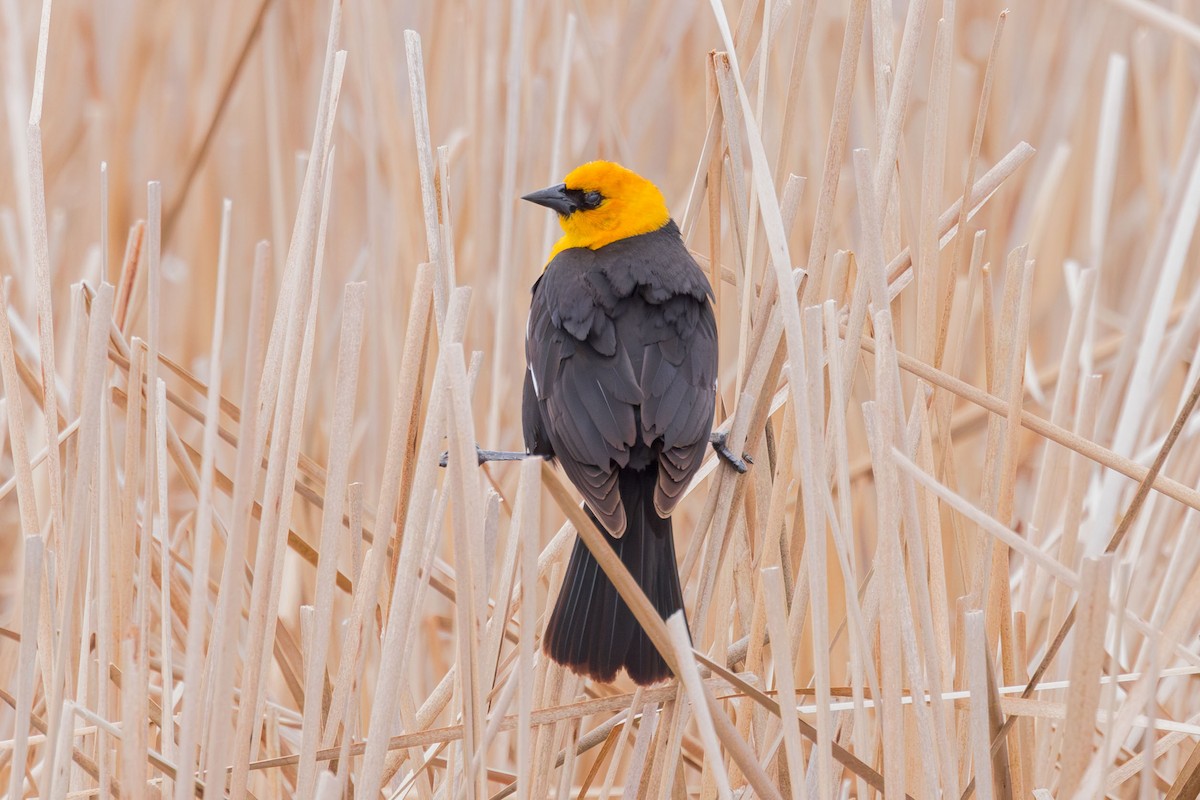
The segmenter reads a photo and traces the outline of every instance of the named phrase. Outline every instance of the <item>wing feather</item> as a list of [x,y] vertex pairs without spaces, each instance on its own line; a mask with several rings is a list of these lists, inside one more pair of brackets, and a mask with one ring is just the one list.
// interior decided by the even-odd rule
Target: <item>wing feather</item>
[[525,409],[527,449],[539,444],[543,455],[549,449],[603,526],[615,537],[623,534],[627,522],[619,491],[619,469],[658,467],[654,503],[656,512],[665,518],[673,511],[701,461],[711,431],[717,362],[716,331],[707,281],[682,244],[674,225],[660,232],[615,243],[597,251],[571,249],[560,252],[534,287],[526,344],[529,377],[526,383]]

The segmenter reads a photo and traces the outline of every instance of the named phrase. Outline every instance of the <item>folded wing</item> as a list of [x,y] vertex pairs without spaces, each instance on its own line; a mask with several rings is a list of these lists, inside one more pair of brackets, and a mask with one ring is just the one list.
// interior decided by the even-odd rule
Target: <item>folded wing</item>
[[616,537],[624,532],[627,520],[618,489],[618,470],[658,468],[654,502],[656,512],[664,518],[671,513],[700,463],[711,431],[717,362],[716,332],[705,279],[673,232],[667,247],[607,247],[597,251],[573,249],[561,252],[534,287],[526,344],[527,362],[524,420],[526,445],[530,452],[554,456],[605,528]]

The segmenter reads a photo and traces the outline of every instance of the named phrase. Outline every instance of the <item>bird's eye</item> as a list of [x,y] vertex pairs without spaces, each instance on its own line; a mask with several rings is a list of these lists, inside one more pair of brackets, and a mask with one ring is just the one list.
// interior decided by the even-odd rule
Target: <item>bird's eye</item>
[[599,192],[591,191],[585,193],[583,198],[585,208],[590,209],[594,209],[598,207],[603,200],[603,196]]

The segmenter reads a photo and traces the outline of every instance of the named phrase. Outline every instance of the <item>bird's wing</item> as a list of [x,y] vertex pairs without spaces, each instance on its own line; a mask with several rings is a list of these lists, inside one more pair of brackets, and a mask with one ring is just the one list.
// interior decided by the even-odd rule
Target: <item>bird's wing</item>
[[615,293],[645,307],[634,326],[626,314],[622,339],[637,343],[638,384],[643,395],[640,417],[640,437],[657,451],[659,473],[654,497],[655,511],[664,518],[672,512],[702,460],[711,432],[715,400],[718,358],[716,325],[711,302],[713,296],[709,282],[684,245],[676,225],[671,221],[659,231],[608,245],[610,253],[602,268]]
[[661,439],[662,447],[658,458],[659,472],[654,498],[656,512],[664,518],[673,511],[702,460],[711,434],[716,392],[717,344],[715,318],[707,298],[700,299],[688,294],[674,295],[660,305],[661,312],[647,320],[652,329],[646,331],[639,383],[643,393],[641,420],[643,440],[650,442]]
[[654,496],[655,511],[669,517],[701,462],[711,431],[716,390],[717,336],[707,280],[685,249],[673,224],[661,232],[616,243],[597,251],[573,249],[561,251],[534,288],[526,344],[532,397],[526,392],[526,403],[536,403],[538,418],[526,408],[526,445],[529,450],[546,442],[599,520],[616,537],[625,530],[625,514],[617,484],[617,469],[631,464],[631,448],[639,469],[653,464],[648,458],[657,457],[658,475]]
[[[604,276],[592,268],[595,253],[585,250],[562,251],[534,288],[526,339],[526,353],[533,398],[526,394],[526,402],[537,402],[541,425],[525,424],[527,449],[543,443],[537,441],[541,434],[548,440],[557,460],[604,527],[616,537],[625,531],[626,518],[617,483],[617,470],[628,463],[630,450],[638,438],[636,410],[643,398],[625,343],[618,340],[616,326],[610,313],[618,300]],[[526,420],[533,416],[527,409]]]

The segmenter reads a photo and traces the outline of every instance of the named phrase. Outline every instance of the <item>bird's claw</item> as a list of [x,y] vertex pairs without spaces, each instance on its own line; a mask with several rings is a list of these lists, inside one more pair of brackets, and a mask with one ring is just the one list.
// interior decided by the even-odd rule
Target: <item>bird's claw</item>
[[[524,452],[516,451],[505,451],[487,450],[480,448],[477,443],[475,447],[477,459],[477,464],[481,466],[492,461],[514,461],[523,459],[526,455]],[[439,459],[439,466],[444,468],[447,467],[449,459],[449,451],[443,451]]]
[[[477,458],[477,462],[480,466],[488,460],[484,456],[484,451],[476,443],[475,447]],[[442,452],[439,459],[439,467],[445,468],[448,466],[449,458],[449,450]]]
[[728,434],[720,433],[713,433],[710,439],[710,443],[717,455],[740,474],[745,474],[748,470],[748,466],[754,464],[753,460],[749,454],[743,453],[740,458],[734,455],[727,445]]

